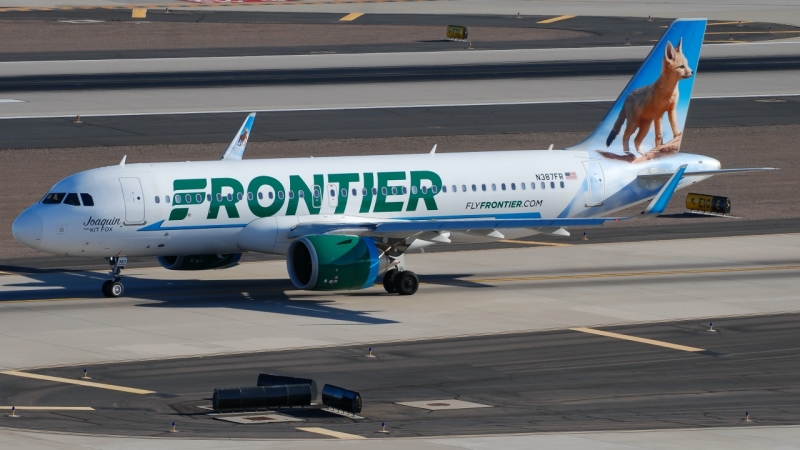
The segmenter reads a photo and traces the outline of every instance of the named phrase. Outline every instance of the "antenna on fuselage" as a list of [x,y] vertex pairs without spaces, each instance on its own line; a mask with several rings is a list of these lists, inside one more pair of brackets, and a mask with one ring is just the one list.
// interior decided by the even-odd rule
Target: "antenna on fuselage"
[[120,167],[124,167],[126,161],[127,155],[124,155],[120,163],[119,164]]
[[550,144],[549,149],[548,147],[548,151],[552,151],[554,147],[554,144]]
[[439,144],[435,144],[429,153],[430,155],[434,155],[437,148],[437,145]]

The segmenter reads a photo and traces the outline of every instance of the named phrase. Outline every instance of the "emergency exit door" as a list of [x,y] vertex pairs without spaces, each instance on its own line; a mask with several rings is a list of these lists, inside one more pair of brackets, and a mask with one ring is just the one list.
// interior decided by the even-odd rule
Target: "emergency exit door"
[[125,205],[125,224],[141,224],[145,223],[145,211],[143,194],[141,184],[139,178],[119,178],[120,183]]

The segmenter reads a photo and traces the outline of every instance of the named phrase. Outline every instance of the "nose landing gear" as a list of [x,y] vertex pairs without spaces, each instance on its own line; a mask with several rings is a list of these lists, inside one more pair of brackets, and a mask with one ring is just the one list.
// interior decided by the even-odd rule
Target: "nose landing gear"
[[112,269],[109,274],[113,279],[105,281],[102,286],[102,291],[105,297],[116,298],[121,297],[124,293],[124,287],[121,281],[121,270],[127,265],[127,257],[121,256],[123,257],[112,257],[108,258],[110,264]]

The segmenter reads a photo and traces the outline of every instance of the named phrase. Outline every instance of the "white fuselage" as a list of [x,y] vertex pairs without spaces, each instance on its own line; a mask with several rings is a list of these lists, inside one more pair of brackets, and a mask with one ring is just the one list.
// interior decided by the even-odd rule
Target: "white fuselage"
[[[77,256],[159,256],[231,253],[252,250],[283,254],[289,242],[288,231],[300,222],[331,222],[398,219],[495,217],[518,218],[593,217],[607,214],[653,197],[663,184],[637,180],[638,173],[672,173],[682,164],[689,164],[689,170],[718,169],[718,160],[686,153],[636,164],[620,161],[591,159],[586,151],[551,151],[512,151],[281,159],[140,164],[130,164],[93,169],[70,176],[53,186],[51,193],[88,193],[93,197],[94,206],[35,203],[16,220],[13,233],[21,243],[45,252]],[[251,221],[272,216],[279,231],[275,245],[242,244],[240,233]],[[530,230],[500,230],[506,238],[537,233]],[[684,177],[681,188],[706,177]]]

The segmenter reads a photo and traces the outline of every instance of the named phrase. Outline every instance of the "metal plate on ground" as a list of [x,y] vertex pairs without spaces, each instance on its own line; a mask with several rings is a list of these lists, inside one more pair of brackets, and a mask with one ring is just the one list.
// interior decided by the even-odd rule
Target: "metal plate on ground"
[[434,411],[439,410],[473,409],[474,408],[489,408],[493,406],[453,399],[444,399],[442,400],[434,400],[405,402],[396,402],[396,404],[406,406],[430,410]]
[[240,424],[254,424],[275,423],[288,422],[303,421],[305,420],[293,417],[275,413],[264,413],[262,414],[241,415],[233,416],[215,416],[214,419]]

